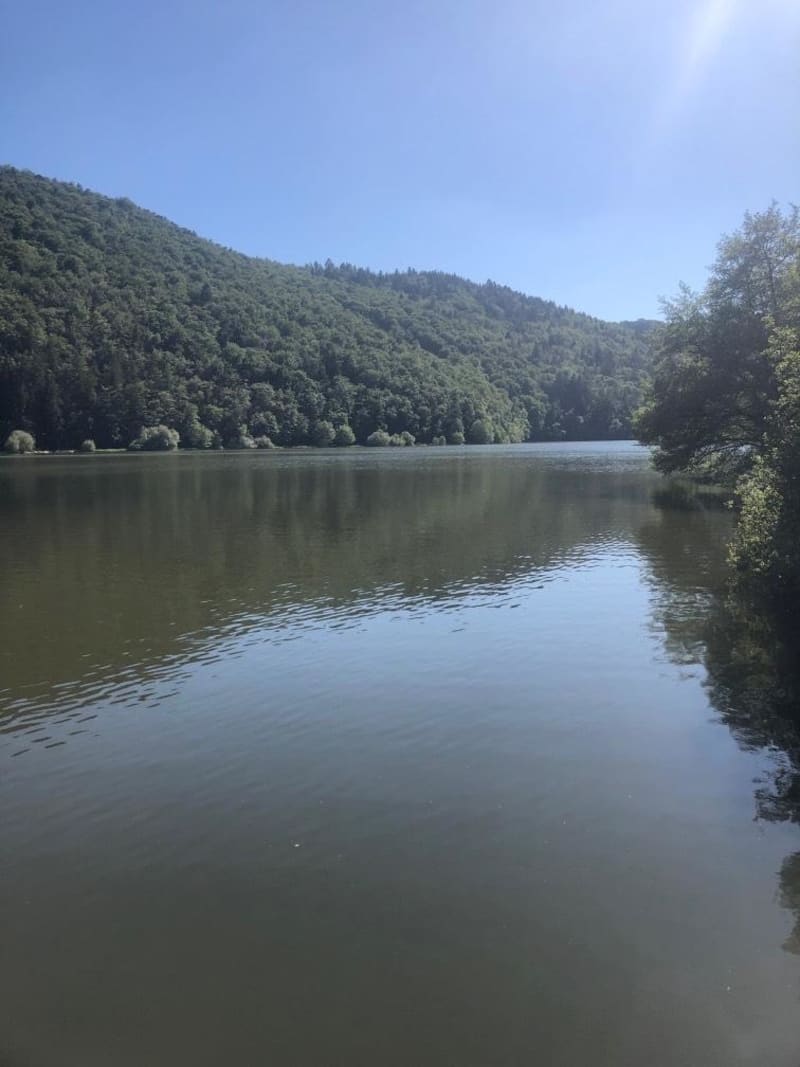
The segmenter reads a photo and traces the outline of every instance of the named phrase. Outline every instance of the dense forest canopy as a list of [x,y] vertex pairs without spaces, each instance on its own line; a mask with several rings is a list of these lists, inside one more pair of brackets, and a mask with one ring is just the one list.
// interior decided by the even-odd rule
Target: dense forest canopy
[[131,203],[7,167],[0,169],[0,441],[17,429],[33,434],[40,448],[76,448],[89,439],[101,447],[126,446],[146,427],[167,427],[178,432],[182,447],[249,446],[254,439],[283,445],[364,442],[376,431],[436,443],[630,437],[632,413],[639,403],[647,371],[652,322],[609,324],[493,283],[479,285],[449,274],[425,272],[378,274],[348,265],[316,264],[301,268],[246,257],[206,241]]
[[784,212],[775,203],[763,213],[747,214],[739,231],[722,239],[706,288],[699,295],[685,289],[667,309],[667,321],[655,360],[652,386],[635,422],[641,441],[657,446],[656,463],[664,472],[685,471],[734,484],[742,510],[731,556],[739,571],[760,588],[793,603],[800,590],[800,276],[800,210],[795,206]]

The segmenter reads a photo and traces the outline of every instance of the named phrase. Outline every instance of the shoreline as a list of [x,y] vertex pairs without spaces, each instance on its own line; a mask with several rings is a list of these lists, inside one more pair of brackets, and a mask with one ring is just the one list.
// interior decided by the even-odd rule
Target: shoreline
[[577,444],[641,444],[633,438],[567,438],[560,440],[541,440],[510,443],[474,444],[469,443],[438,445],[423,442],[410,445],[376,445],[356,444],[344,446],[318,446],[310,445],[274,446],[270,448],[215,448],[211,449],[195,448],[156,449],[98,448],[90,452],[79,449],[47,450],[35,450],[22,453],[0,452],[0,459],[19,459],[27,457],[48,458],[61,458],[73,456],[89,457],[107,455],[162,455],[183,453],[217,455],[225,453],[231,454],[321,452],[342,453],[355,450],[361,452],[402,451],[412,449],[454,449],[465,450],[514,448],[547,445],[559,446]]

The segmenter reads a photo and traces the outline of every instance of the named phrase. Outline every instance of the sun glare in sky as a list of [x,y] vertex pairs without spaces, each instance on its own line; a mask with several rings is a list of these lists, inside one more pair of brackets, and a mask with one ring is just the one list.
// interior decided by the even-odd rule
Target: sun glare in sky
[[705,0],[691,15],[674,80],[667,94],[661,115],[661,125],[666,127],[676,120],[705,75],[723,45],[726,33],[734,17],[737,0]]

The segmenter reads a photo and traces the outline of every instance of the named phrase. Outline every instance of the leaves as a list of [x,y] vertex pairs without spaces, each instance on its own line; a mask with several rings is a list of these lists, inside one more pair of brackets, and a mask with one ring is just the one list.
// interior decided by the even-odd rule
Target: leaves
[[747,214],[740,230],[719,242],[718,256],[704,293],[699,296],[684,288],[675,302],[667,306],[667,324],[663,333],[650,394],[635,420],[640,440],[657,446],[656,465],[663,471],[685,470],[735,485],[742,512],[730,555],[741,581],[774,598],[792,600],[800,590],[800,396],[800,212],[794,207],[784,213],[774,204],[761,214]]

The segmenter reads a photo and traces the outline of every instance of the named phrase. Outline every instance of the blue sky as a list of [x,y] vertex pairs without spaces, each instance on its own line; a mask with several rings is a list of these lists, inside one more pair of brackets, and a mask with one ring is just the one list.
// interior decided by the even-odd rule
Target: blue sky
[[380,269],[413,267],[453,271],[479,281],[489,278],[608,319],[657,315],[659,296],[674,294],[679,280],[701,285],[721,233],[738,227],[745,210],[800,198],[800,0],[423,0],[346,0],[142,2],[5,0],[0,48],[0,158],[6,162],[132,200],[237,250],[299,264],[330,257]]

